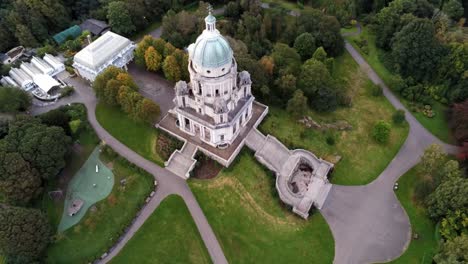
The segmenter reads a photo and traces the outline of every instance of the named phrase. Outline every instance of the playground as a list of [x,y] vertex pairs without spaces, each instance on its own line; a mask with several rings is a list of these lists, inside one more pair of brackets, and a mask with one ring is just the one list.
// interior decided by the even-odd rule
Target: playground
[[97,146],[87,160],[80,169],[73,177],[69,184],[65,197],[63,214],[58,228],[58,232],[62,232],[75,225],[81,220],[92,205],[105,198],[111,193],[114,183],[114,176],[111,170],[102,163],[99,158],[100,148]]

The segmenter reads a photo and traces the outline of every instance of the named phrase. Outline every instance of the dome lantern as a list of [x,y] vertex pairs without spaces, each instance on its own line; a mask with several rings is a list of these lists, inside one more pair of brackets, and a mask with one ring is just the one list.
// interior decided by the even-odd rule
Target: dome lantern
[[206,26],[206,30],[210,32],[214,32],[216,29],[216,18],[212,15],[212,11],[213,9],[211,5],[208,6],[208,11],[209,13],[207,17],[205,19]]

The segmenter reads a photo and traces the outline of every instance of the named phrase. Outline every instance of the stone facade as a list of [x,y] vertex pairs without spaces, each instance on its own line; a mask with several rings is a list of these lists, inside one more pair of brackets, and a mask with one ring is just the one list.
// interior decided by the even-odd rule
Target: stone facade
[[174,113],[177,113],[177,124],[180,130],[190,135],[195,136],[204,142],[214,147],[225,148],[232,144],[242,129],[248,122],[252,115],[252,104],[255,99],[252,95],[250,74],[245,71],[237,73],[237,65],[232,50],[227,41],[216,28],[216,18],[210,14],[205,18],[206,28],[193,44],[188,47],[190,82],[181,81],[177,82],[175,88],[176,92]]

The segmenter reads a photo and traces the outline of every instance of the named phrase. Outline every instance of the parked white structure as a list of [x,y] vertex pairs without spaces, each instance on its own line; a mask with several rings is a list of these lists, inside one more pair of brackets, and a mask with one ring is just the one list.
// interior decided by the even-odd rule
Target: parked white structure
[[133,52],[135,48],[135,44],[128,39],[115,33],[109,31],[87,46],[75,55],[73,66],[78,74],[83,78],[89,81],[93,81],[98,74],[108,67],[112,65],[117,67],[126,69],[126,65],[133,59]]
[[39,99],[46,100],[53,100],[58,98],[59,94],[51,94],[50,91],[54,88],[62,86],[53,76],[64,71],[66,66],[58,59],[50,54],[46,54],[44,59],[33,57],[30,62],[23,62],[20,66],[20,68],[12,68],[9,73],[9,76],[5,76],[1,80],[2,85],[10,85],[19,87],[30,92]]
[[23,89],[27,91],[28,91],[34,88],[34,83],[31,77],[23,70],[19,68],[12,68],[9,73],[9,76]]
[[64,71],[65,71],[65,67],[64,63],[63,63],[55,57],[49,54],[45,54],[45,55],[43,58],[44,61],[50,65],[53,69],[52,76],[54,76]]
[[31,63],[36,67],[44,74],[52,76],[54,72],[54,68],[46,62],[43,60],[37,57],[33,57],[31,60]]
[[238,73],[236,61],[233,56],[233,52],[227,41],[216,28],[216,19],[211,13],[205,18],[206,28],[196,41],[188,47],[190,82],[180,81],[175,85],[176,93],[174,113],[177,113],[178,125],[181,130],[191,135],[196,136],[211,146],[222,148],[226,147],[233,143],[241,130],[247,123],[252,115],[252,104],[255,98],[251,95],[251,81],[249,73],[245,71]]
[[5,86],[10,86],[19,87],[17,83],[10,77],[8,76],[4,76],[0,81],[1,84]]

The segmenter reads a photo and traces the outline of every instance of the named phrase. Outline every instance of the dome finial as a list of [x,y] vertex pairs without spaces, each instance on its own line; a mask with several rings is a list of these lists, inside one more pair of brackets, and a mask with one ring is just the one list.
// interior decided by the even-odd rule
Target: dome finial
[[216,22],[216,18],[212,15],[213,7],[209,4],[207,8],[208,12],[208,16],[205,18],[206,28],[207,31],[212,32],[216,30],[216,25],[215,27]]

